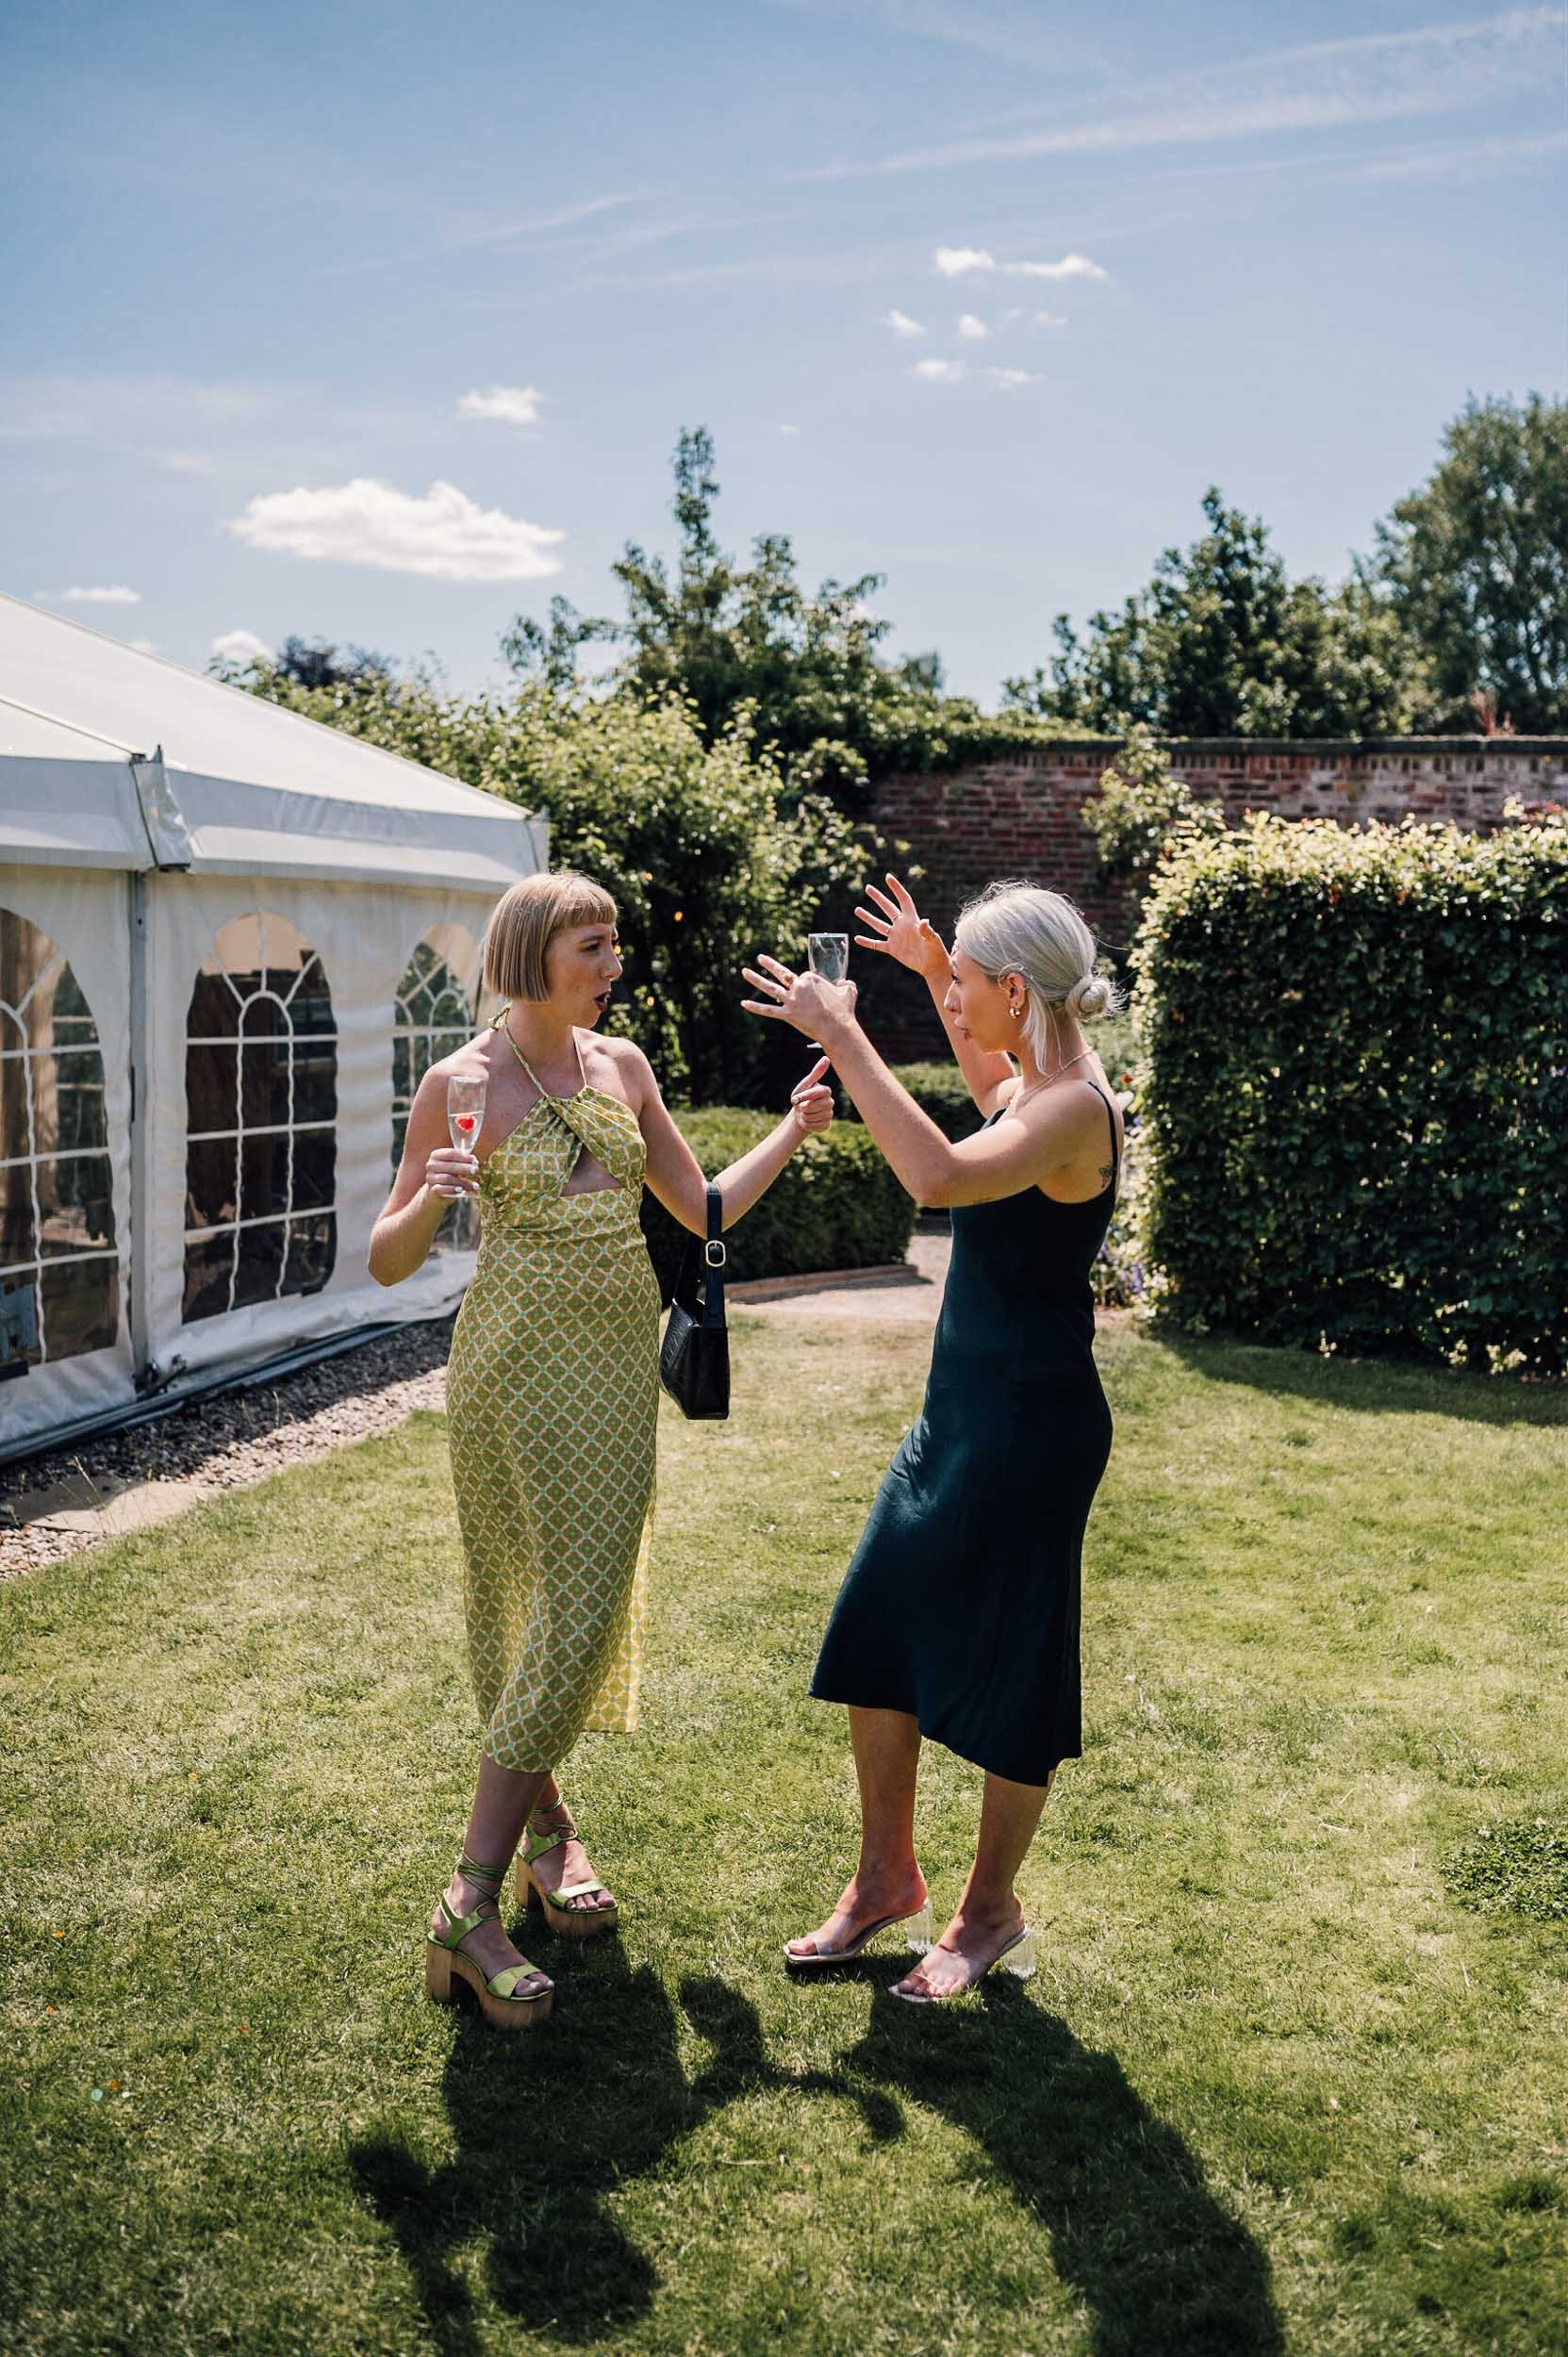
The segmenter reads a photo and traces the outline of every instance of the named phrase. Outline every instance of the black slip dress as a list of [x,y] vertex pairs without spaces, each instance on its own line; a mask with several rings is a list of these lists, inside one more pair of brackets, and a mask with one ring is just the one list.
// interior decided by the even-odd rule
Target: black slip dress
[[1081,1754],[1080,1599],[1081,1544],[1089,1510],[1109,1457],[1113,1425],[1093,1356],[1094,1310],[1089,1274],[1113,1215],[1120,1162],[1115,1109],[1093,1081],[1109,1112],[1113,1177],[1100,1195],[1071,1205],[1051,1200],[1033,1186],[1004,1199],[952,1210],[952,1249],[922,1412],[901,1442],[882,1485],[831,1617],[809,1691],[820,1700],[912,1714],[924,1735],[987,1771],[1022,1784],[1044,1785],[1061,1759]]

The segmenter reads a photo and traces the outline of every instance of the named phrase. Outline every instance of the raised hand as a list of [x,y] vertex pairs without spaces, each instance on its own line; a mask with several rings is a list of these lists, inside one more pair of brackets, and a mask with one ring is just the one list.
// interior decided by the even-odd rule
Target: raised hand
[[744,1011],[770,1019],[783,1020],[828,1048],[832,1047],[833,1035],[852,1018],[857,993],[854,982],[830,983],[811,970],[798,975],[776,959],[762,954],[756,967],[742,966],[743,977],[762,997],[741,1001]]
[[830,1067],[830,1060],[824,1055],[791,1092],[790,1105],[796,1126],[802,1136],[821,1133],[829,1128],[835,1114],[832,1089],[823,1083],[823,1077]]
[[866,887],[866,898],[876,905],[874,910],[857,906],[854,915],[869,930],[854,938],[858,946],[881,951],[929,981],[938,974],[947,976],[949,953],[929,921],[920,916],[912,896],[899,878],[890,872],[886,878],[887,893],[871,883]]

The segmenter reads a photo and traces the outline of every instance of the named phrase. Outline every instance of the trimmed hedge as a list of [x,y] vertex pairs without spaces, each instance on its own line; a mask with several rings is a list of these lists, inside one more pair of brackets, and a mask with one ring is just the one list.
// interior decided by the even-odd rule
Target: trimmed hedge
[[[892,1067],[894,1075],[949,1139],[955,1141],[975,1133],[982,1120],[955,1061],[916,1062]],[[859,1114],[847,1097],[842,1098],[845,1113],[858,1120]]]
[[[731,1234],[727,1276],[736,1280],[900,1262],[906,1256],[916,1210],[862,1125],[839,1119],[826,1134],[807,1140]],[[719,1107],[675,1113],[676,1121],[707,1176],[714,1177],[770,1133],[778,1115],[743,1109]],[[669,1299],[687,1234],[648,1193],[643,1198],[642,1222],[665,1301]]]
[[1278,1342],[1426,1357],[1474,1367],[1560,1376],[1568,1364],[1568,1197],[1561,1170],[1568,1131],[1568,824],[1512,829],[1487,839],[1410,824],[1356,831],[1260,816],[1225,838],[1178,847],[1158,872],[1136,948],[1138,1022],[1147,1057],[1139,1092],[1148,1137],[1147,1250],[1157,1305],[1187,1327],[1221,1327]]

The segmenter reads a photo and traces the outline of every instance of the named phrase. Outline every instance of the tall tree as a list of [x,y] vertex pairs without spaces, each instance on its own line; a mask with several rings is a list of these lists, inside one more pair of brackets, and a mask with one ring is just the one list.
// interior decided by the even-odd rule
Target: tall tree
[[883,579],[872,572],[846,584],[828,579],[811,595],[800,585],[791,539],[781,533],[757,536],[748,565],[722,549],[714,520],[719,492],[712,437],[701,427],[681,433],[675,452],[673,509],[678,536],[673,571],[663,557],[630,542],[613,570],[625,597],[624,619],[582,616],[563,598],[553,602],[549,626],[520,617],[502,645],[515,670],[564,691],[573,684],[580,650],[595,641],[619,644],[623,655],[611,679],[652,706],[675,694],[688,705],[706,743],[739,726],[753,748],[772,750],[795,788],[822,790],[853,808],[869,782],[894,768],[925,766],[966,732],[1004,735],[968,700],[944,695],[938,658],[920,654],[889,664],[879,651],[892,625],[868,608]]
[[1419,707],[1421,668],[1391,602],[1372,583],[1355,576],[1334,592],[1312,576],[1292,583],[1262,520],[1227,506],[1218,488],[1210,488],[1201,504],[1210,528],[1186,550],[1167,549],[1157,561],[1150,582],[1115,613],[1095,612],[1081,637],[1065,614],[1053,624],[1058,651],[1046,668],[1003,684],[1008,704],[1085,731],[1118,733],[1140,721],[1170,736],[1345,736],[1399,733],[1411,725]]
[[1471,400],[1444,434],[1444,455],[1427,483],[1399,502],[1377,532],[1376,573],[1430,662],[1442,728],[1470,730],[1476,699],[1482,698],[1518,732],[1559,733],[1568,729],[1568,403],[1552,404],[1532,393],[1522,405],[1510,399]]

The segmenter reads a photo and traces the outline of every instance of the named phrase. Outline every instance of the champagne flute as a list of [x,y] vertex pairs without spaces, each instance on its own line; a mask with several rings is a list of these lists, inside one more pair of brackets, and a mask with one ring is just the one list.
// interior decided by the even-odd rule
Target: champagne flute
[[[449,1133],[453,1146],[471,1154],[481,1129],[487,1098],[487,1080],[484,1075],[454,1074],[449,1079],[447,1086],[447,1114]],[[454,1200],[463,1200],[468,1191],[461,1187],[440,1187],[437,1192]]]
[[[850,938],[847,932],[810,932],[808,936],[808,964],[811,970],[830,983],[840,985],[846,981],[848,975]],[[808,1042],[814,1055],[821,1056],[822,1050],[819,1042]]]

